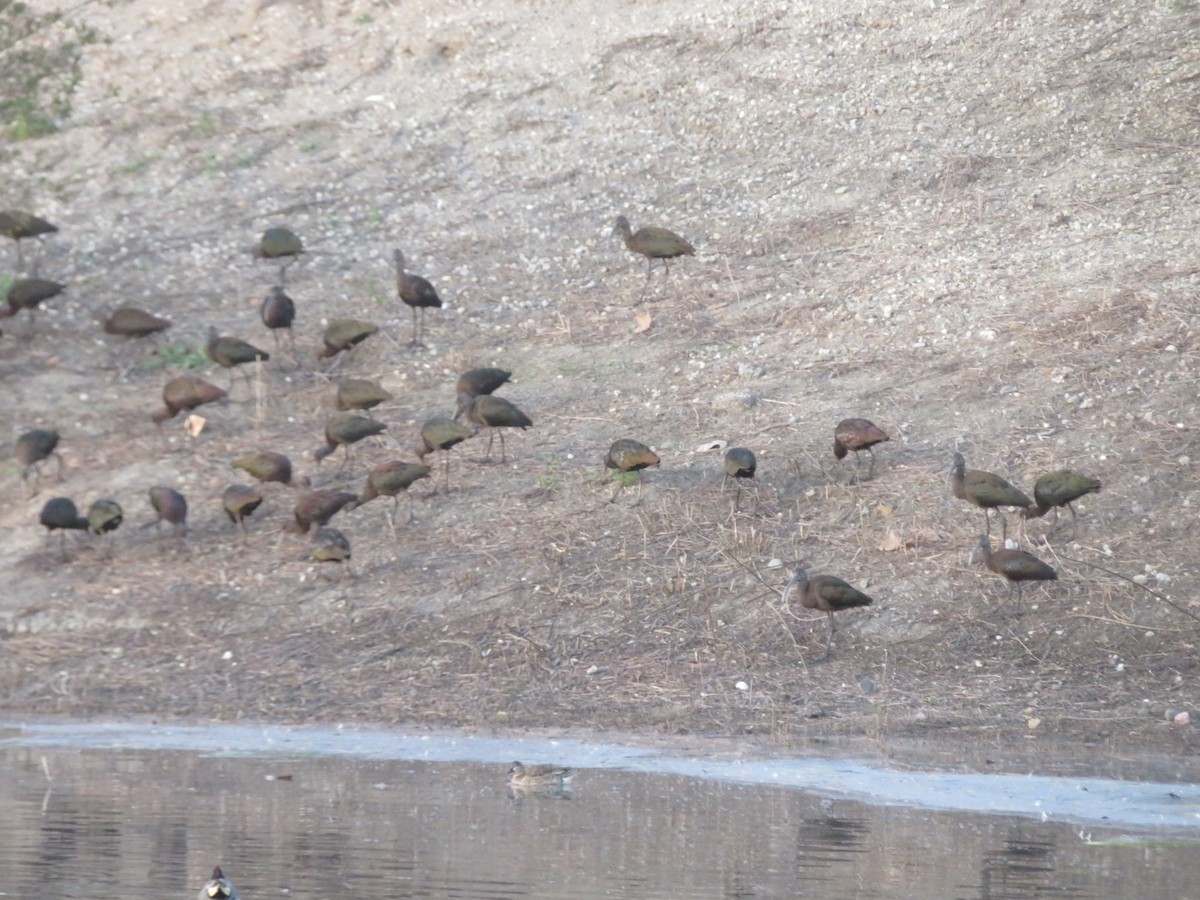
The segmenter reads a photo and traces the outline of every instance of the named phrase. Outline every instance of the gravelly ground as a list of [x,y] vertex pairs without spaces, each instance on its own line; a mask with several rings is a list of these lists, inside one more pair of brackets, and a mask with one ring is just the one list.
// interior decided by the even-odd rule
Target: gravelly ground
[[[10,320],[0,350],[7,430],[50,425],[63,432],[65,479],[26,500],[14,464],[4,473],[11,589],[0,602],[7,629],[0,679],[6,708],[72,714],[383,721],[763,735],[784,744],[823,734],[1082,737],[1097,747],[1191,747],[1191,732],[1165,715],[1195,705],[1197,343],[1197,14],[1179,5],[1064,3],[725,4],[715,13],[682,3],[541,4],[214,3],[192,12],[140,0],[80,13],[113,40],[91,47],[74,117],[59,134],[11,147],[6,204],[33,208],[62,226],[41,257],[41,274],[70,282],[67,297],[48,302],[31,337]],[[410,452],[419,422],[452,409],[455,373],[492,363],[517,373],[505,394],[533,416],[535,428],[508,436],[509,463],[482,464],[478,438],[454,451],[451,491],[415,490],[417,522],[390,534],[379,502],[337,519],[354,544],[355,576],[314,572],[300,540],[279,535],[295,495],[273,489],[243,546],[218,509],[231,458],[258,447],[280,448],[323,485],[359,487],[369,465]],[[302,358],[272,360],[261,411],[240,387],[197,439],[148,421],[162,385],[210,324],[269,346],[255,312],[275,273],[247,252],[264,227],[285,222],[302,235],[310,253],[289,274]],[[1017,618],[1001,584],[970,559],[980,515],[946,494],[953,451],[1027,488],[1046,469],[1074,467],[1103,479],[1073,530],[1031,523],[1026,544],[1061,575]],[[382,380],[398,397],[377,412],[390,429],[340,475],[312,463],[334,384],[310,356],[325,319],[363,317],[385,326],[342,370]],[[79,541],[65,565],[34,523],[46,496],[117,497],[131,526],[149,519],[145,488],[174,484],[192,500],[192,531],[185,544],[126,526],[111,557]],[[782,568],[797,560],[848,579],[877,598],[871,610],[844,615],[831,662],[820,661],[825,617],[781,609]],[[609,234],[617,213],[684,233],[698,253],[655,275],[640,306],[644,265]],[[445,297],[424,352],[408,350],[409,311],[396,301],[390,259],[396,245]],[[865,414],[890,432],[874,479],[854,485],[828,451],[834,422]],[[629,435],[656,446],[664,464],[613,504],[599,464],[610,441]],[[713,437],[754,448],[762,494],[733,515],[715,455],[692,452]],[[92,314],[128,301],[176,322],[157,350],[101,337]]]

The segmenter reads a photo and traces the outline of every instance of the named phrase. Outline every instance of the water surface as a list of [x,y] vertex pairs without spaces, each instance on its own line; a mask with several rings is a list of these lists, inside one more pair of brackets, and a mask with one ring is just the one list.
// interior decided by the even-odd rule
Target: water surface
[[[582,742],[284,728],[61,725],[12,728],[0,742],[0,893],[16,897],[193,897],[215,864],[220,863],[245,897],[825,897],[1187,897],[1200,877],[1198,793],[1191,785],[1097,779],[900,772],[862,761],[682,758],[657,750]],[[515,794],[506,788],[504,772],[513,758],[575,765],[581,770],[567,792]]]

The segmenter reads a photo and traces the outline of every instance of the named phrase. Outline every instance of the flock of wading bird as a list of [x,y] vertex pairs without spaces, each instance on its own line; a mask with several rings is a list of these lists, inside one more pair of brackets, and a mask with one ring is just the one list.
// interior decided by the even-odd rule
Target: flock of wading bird
[[[347,536],[328,522],[341,511],[386,495],[398,510],[399,495],[433,472],[426,460],[431,454],[446,453],[482,428],[489,429],[488,458],[496,435],[500,434],[501,461],[507,459],[503,429],[532,427],[532,420],[511,402],[493,393],[511,379],[511,371],[481,367],[462,373],[456,383],[457,410],[453,418],[435,417],[422,424],[414,449],[418,462],[391,459],[370,471],[360,492],[312,489],[308,478],[294,478],[291,460],[276,451],[255,452],[232,461],[232,466],[255,478],[259,485],[229,484],[221,499],[230,521],[246,535],[246,521],[264,501],[263,485],[271,482],[306,489],[294,506],[291,531],[312,537],[311,557],[320,562],[349,562],[352,550]],[[1057,579],[1053,568],[1020,548],[991,548],[989,510],[1018,507],[1028,519],[1056,510],[1065,505],[1075,519],[1074,501],[1101,488],[1099,480],[1067,470],[1049,472],[1036,482],[1033,499],[994,473],[967,469],[962,454],[954,454],[950,482],[952,494],[984,510],[985,530],[978,543],[985,565],[1006,580],[1020,612],[1022,583]],[[324,444],[312,453],[317,464],[342,447],[342,470],[349,464],[354,443],[383,432],[387,426],[363,413],[393,397],[376,382],[347,378],[338,384],[335,403],[339,413],[324,425]],[[261,303],[260,316],[280,350],[280,332],[286,330],[294,359],[295,304],[285,291],[287,268],[305,252],[301,240],[287,227],[268,228],[252,252],[254,258],[279,262],[279,284],[272,287]],[[810,575],[797,566],[784,591],[785,604],[796,591],[802,607],[828,614],[826,657],[830,654],[835,612],[871,604],[873,599],[834,575]],[[66,560],[65,530],[78,529],[100,535],[116,530],[124,514],[114,499],[97,499],[82,517],[72,499],[57,496],[44,505],[39,519],[49,532],[60,531],[60,551]],[[625,216],[619,216],[613,229],[629,250],[647,257],[647,286],[656,260],[662,260],[669,274],[670,259],[695,254],[692,245],[668,229],[646,226],[634,231]],[[159,424],[226,397],[228,391],[187,373],[169,380],[162,390],[164,408],[151,416]],[[443,304],[430,281],[407,271],[404,253],[394,252],[398,297],[412,312],[411,348],[424,347],[425,311]],[[835,426],[833,452],[838,461],[854,452],[856,481],[864,449],[870,456],[869,478],[874,473],[874,446],[889,440],[887,433],[865,418],[849,418]],[[33,475],[32,492],[36,494],[41,462],[54,455],[61,475],[58,431],[34,428],[18,437],[15,454],[27,483]],[[211,326],[207,331],[206,354],[216,364],[233,372],[236,367],[268,361],[271,354]],[[320,358],[332,359],[331,370],[357,345],[379,331],[375,324],[355,319],[334,319],[325,327]],[[619,439],[610,446],[603,465],[617,474],[616,500],[628,477],[661,462],[650,447],[634,439]],[[141,339],[171,327],[169,321],[127,305],[101,319],[105,333]],[[152,486],[147,495],[156,517],[146,526],[168,523],[184,534],[188,511],[187,498],[171,487]],[[61,293],[64,285],[34,277],[15,279],[8,290],[8,317]],[[27,212],[0,210],[0,232],[17,242],[18,269],[22,266],[21,240],[57,232],[56,226]],[[738,490],[733,509],[737,511],[743,480],[754,481],[758,461],[750,448],[733,447],[724,452],[724,483],[733,478]],[[449,455],[443,465],[444,482],[449,483]],[[412,499],[409,494],[409,524],[413,522]],[[395,522],[388,512],[389,526],[395,534]]]

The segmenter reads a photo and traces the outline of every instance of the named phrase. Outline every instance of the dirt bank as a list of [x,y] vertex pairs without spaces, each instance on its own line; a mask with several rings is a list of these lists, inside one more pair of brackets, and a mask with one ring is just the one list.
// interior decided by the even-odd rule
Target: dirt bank
[[[784,744],[821,735],[1077,736],[1107,747],[1193,748],[1193,727],[1168,723],[1166,713],[1196,706],[1197,386],[1197,14],[1182,4],[1053,3],[725,4],[715,13],[684,2],[538,3],[212,3],[188,13],[137,0],[79,12],[112,41],[91,46],[73,117],[60,133],[11,146],[6,204],[34,209],[62,227],[45,245],[40,274],[69,282],[67,296],[48,302],[31,337],[10,320],[0,346],[6,434],[41,425],[63,432],[64,480],[27,499],[13,462],[3,471],[8,587],[1,599],[0,703],[15,712],[594,728],[764,736]],[[508,462],[485,464],[479,437],[453,451],[450,488],[414,487],[416,523],[389,530],[380,500],[335,519],[353,542],[355,572],[316,573],[299,539],[281,534],[296,493],[273,485],[243,544],[219,508],[233,458],[260,447],[282,450],[321,485],[358,489],[370,465],[410,453],[420,421],[452,410],[457,372],[495,363],[516,373],[505,392],[536,424],[508,435]],[[209,324],[274,349],[256,311],[276,272],[247,252],[264,227],[286,223],[303,236],[309,252],[288,274],[301,359],[272,358],[260,407],[240,385],[197,437],[149,422],[163,383],[184,364],[226,385],[195,353]],[[1028,591],[1021,618],[997,578],[970,560],[982,516],[946,492],[952,452],[1027,489],[1050,468],[1086,470],[1105,484],[1043,544],[1049,520],[1030,523],[1025,547],[1056,567],[1058,582]],[[335,388],[313,358],[325,320],[347,315],[382,325],[338,374],[379,378],[397,397],[375,412],[390,427],[345,469],[312,463]],[[821,661],[825,616],[781,608],[785,567],[800,559],[875,596],[871,609],[843,614],[831,661]],[[61,492],[82,503],[112,495],[127,511],[111,552],[71,540],[66,564],[35,522],[43,500]],[[653,276],[643,304],[644,264],[609,234],[618,213],[683,233],[698,253]],[[889,432],[873,479],[854,484],[829,452],[834,423],[866,415]],[[396,301],[390,252],[399,245],[447,303],[429,315],[428,350],[408,349],[409,310]],[[663,465],[613,502],[600,462],[611,440],[632,436],[657,447]],[[158,345],[121,343],[99,334],[94,312],[131,302],[175,321]],[[753,448],[759,457],[758,499],[722,494],[718,455],[692,452],[715,437]],[[192,530],[185,542],[142,529],[150,484],[172,484],[190,497]]]

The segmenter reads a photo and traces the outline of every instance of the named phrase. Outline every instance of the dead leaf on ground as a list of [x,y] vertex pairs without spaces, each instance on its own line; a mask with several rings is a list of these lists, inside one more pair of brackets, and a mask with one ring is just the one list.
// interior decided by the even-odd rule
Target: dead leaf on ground
[[644,333],[648,332],[652,324],[652,316],[648,313],[639,313],[634,315],[635,323],[634,333]]

